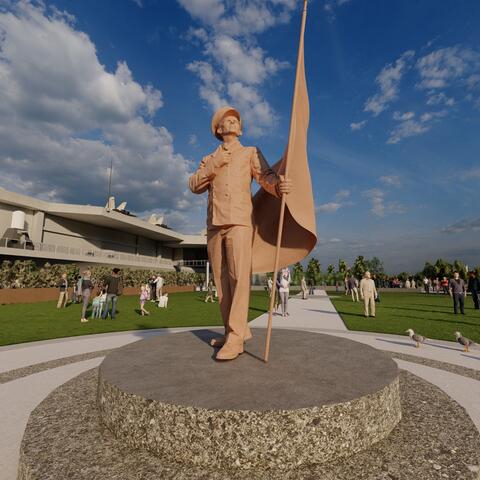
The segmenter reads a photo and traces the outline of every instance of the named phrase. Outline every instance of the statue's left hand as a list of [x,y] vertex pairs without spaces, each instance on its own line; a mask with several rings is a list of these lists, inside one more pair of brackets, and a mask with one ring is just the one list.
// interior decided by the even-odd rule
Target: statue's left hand
[[279,182],[278,186],[280,194],[288,194],[292,192],[293,186],[292,180],[288,178],[286,178],[282,175],[280,175],[279,178]]

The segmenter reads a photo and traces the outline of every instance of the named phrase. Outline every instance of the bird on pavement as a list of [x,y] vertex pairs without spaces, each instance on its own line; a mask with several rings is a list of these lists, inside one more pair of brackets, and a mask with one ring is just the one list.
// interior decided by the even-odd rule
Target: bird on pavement
[[421,335],[415,333],[412,329],[405,330],[407,331],[405,332],[408,333],[410,337],[416,344],[416,348],[419,348],[421,343],[422,344],[426,342],[427,338]]
[[463,351],[465,352],[469,352],[469,347],[475,343],[471,340],[461,335],[461,333],[457,331],[454,335],[455,335],[457,342],[464,347]]

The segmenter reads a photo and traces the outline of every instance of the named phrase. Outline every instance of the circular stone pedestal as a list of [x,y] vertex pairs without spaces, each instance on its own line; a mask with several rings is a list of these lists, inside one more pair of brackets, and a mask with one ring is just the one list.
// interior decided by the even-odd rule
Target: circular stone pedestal
[[177,463],[203,465],[213,468],[262,468],[290,469],[302,465],[325,463],[363,450],[387,436],[401,419],[401,413],[397,365],[385,354],[361,343],[327,335],[289,330],[273,331],[269,364],[262,362],[265,330],[256,328],[253,339],[247,343],[245,353],[232,362],[216,362],[208,341],[219,332],[204,330],[155,337],[122,347],[109,354],[100,367],[98,389],[98,405],[102,421],[122,442],[136,448],[143,448],[160,457]]

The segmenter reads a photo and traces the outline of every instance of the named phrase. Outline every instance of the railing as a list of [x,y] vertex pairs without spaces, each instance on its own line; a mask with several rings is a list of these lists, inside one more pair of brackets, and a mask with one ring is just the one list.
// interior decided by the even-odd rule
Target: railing
[[179,260],[175,263],[179,266],[192,267],[206,267],[208,261],[209,260],[206,259],[202,260]]
[[148,265],[157,266],[172,266],[173,262],[168,259],[147,256],[143,255],[123,253],[110,250],[106,250],[91,248],[87,248],[71,247],[63,245],[47,244],[42,242],[22,241],[17,239],[5,238],[0,239],[0,247],[4,247],[18,249],[49,253],[53,256],[67,256],[82,257],[98,260],[104,259],[126,261]]

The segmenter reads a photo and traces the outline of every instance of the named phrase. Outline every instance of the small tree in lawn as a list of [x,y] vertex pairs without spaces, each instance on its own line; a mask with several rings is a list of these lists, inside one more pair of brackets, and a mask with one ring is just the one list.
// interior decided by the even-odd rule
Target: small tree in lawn
[[328,264],[327,270],[326,281],[328,285],[333,285],[335,281],[335,269],[334,265],[330,264],[329,266]]
[[341,279],[342,280],[344,279],[348,270],[348,266],[345,260],[341,259],[339,259],[338,264],[338,272],[339,276]]
[[353,275],[358,279],[362,278],[364,274],[367,270],[367,268],[364,256],[360,255],[355,259],[355,261],[352,270]]
[[292,271],[292,283],[295,285],[300,285],[304,272],[302,265],[298,262],[294,264]]
[[311,257],[307,265],[306,273],[306,277],[308,282],[312,282],[315,284],[319,283],[321,275],[321,265],[319,261],[314,257]]

